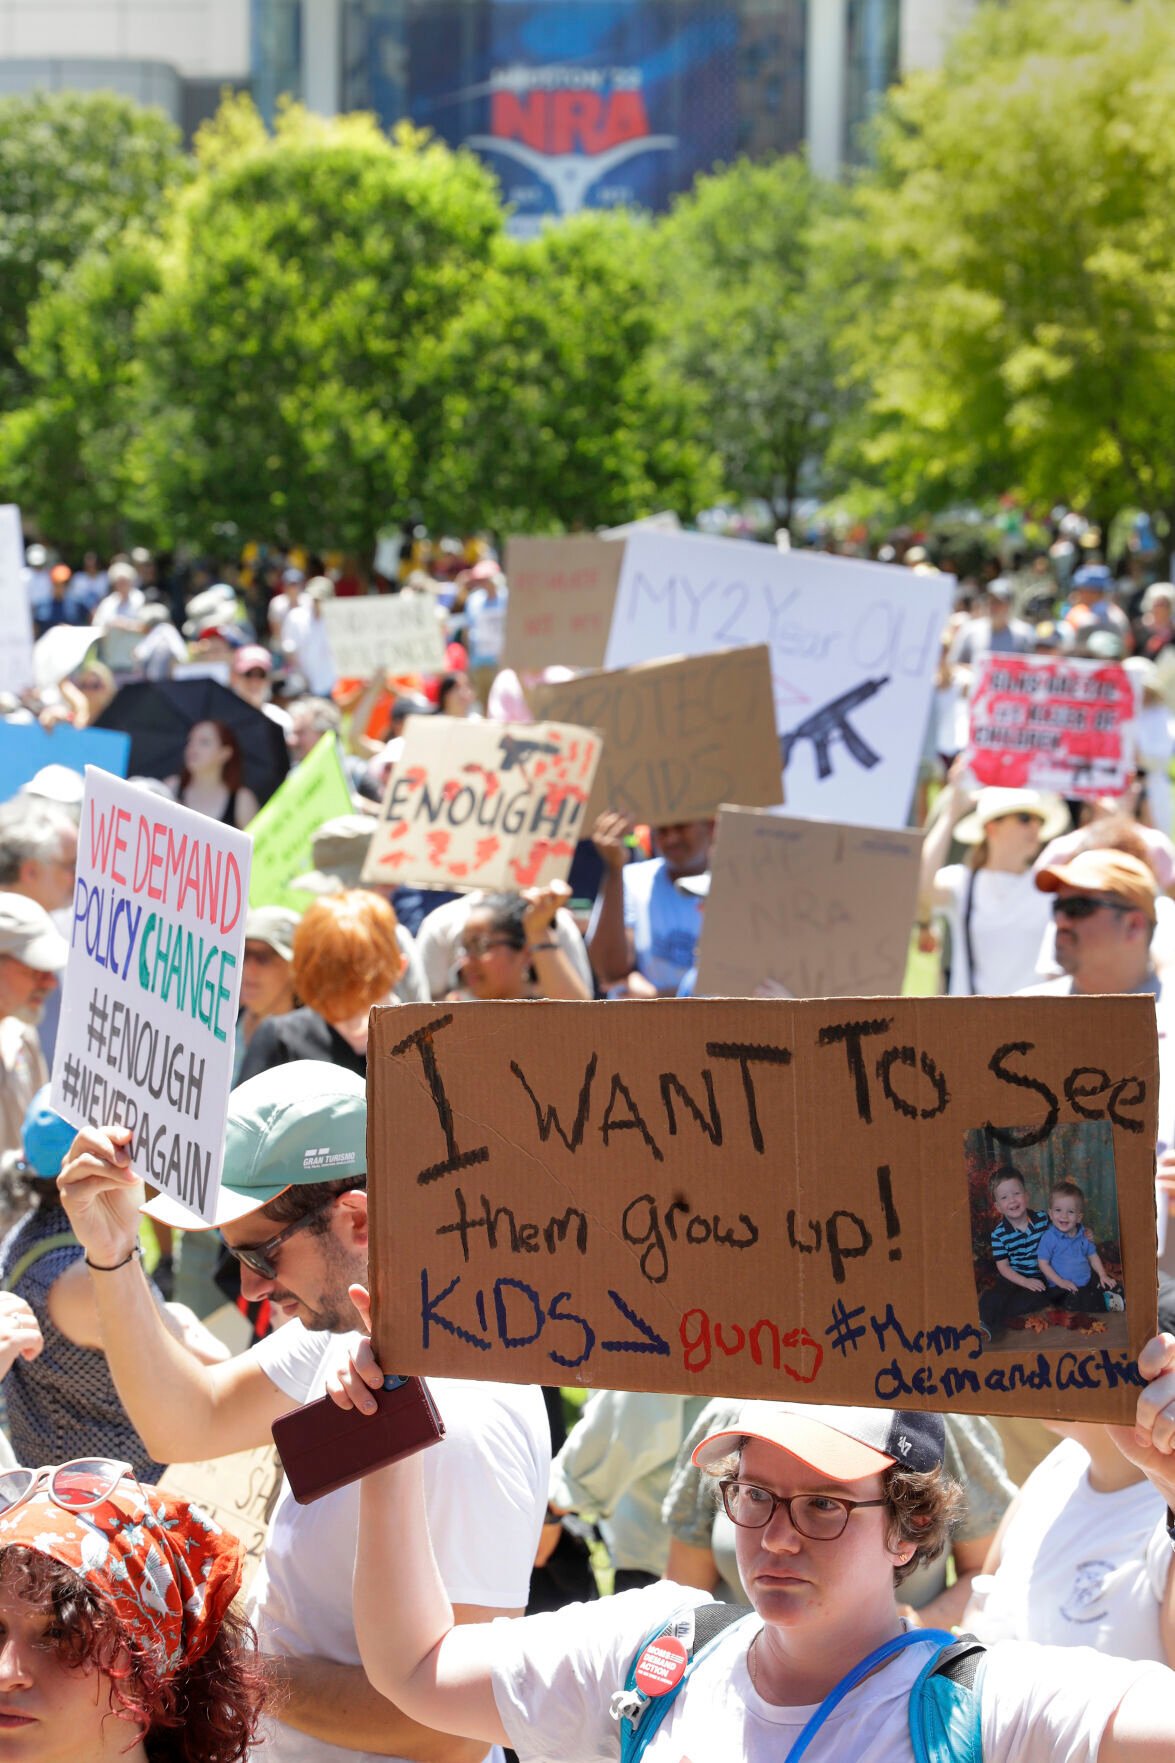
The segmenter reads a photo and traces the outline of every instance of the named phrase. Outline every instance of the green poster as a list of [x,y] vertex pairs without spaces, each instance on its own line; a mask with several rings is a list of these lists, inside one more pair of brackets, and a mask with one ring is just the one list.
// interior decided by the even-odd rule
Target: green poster
[[249,906],[282,905],[301,913],[313,902],[313,894],[287,888],[289,880],[313,868],[311,849],[313,835],[325,821],[352,812],[352,802],[335,737],[323,735],[305,760],[287,777],[247,828],[253,839]]

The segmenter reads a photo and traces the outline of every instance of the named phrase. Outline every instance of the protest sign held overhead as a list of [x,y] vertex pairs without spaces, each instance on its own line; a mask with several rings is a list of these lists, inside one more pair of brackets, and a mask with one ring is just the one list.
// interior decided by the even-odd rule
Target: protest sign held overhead
[[763,978],[775,981],[797,998],[885,996],[901,992],[917,895],[921,843],[919,834],[795,819],[742,807],[723,806],[719,814],[698,954],[698,997],[752,997]]
[[408,593],[327,600],[320,609],[337,674],[345,678],[367,678],[379,667],[398,674],[437,673],[444,667],[444,634],[433,595]]
[[615,809],[642,823],[661,825],[713,816],[720,803],[733,797],[755,805],[772,805],[783,800],[768,650],[761,646],[584,675],[572,680],[533,686],[527,695],[536,716],[596,729],[603,735],[603,752],[585,821],[589,830],[601,812]]
[[289,881],[311,867],[313,835],[324,822],[351,812],[351,796],[335,736],[322,735],[306,758],[291,772],[248,826],[253,845],[249,905],[253,908],[277,904],[301,913],[310,902],[307,893],[289,888]]
[[1088,799],[1125,793],[1135,772],[1132,726],[1136,713],[1136,696],[1128,672],[1119,664],[1077,659],[999,654],[986,657],[976,681],[971,704],[969,766],[979,784],[1035,789]]
[[454,890],[511,890],[544,886],[566,877],[577,839],[585,835],[585,816],[602,745],[594,731],[547,722],[514,725],[440,717],[412,717],[406,724],[402,754],[391,775],[363,871],[363,882],[387,886],[405,884]]
[[129,1151],[133,1172],[206,1220],[212,1219],[220,1183],[249,884],[250,841],[247,835],[88,766],[85,776],[70,942],[52,1081],[52,1106],[73,1126],[113,1124],[130,1128]]
[[[371,1266],[378,1356],[402,1372],[644,1390],[1128,1420],[1141,1385],[1135,1356],[1155,1329],[1154,1155],[1158,1065],[1152,1000],[1125,997],[837,1001],[463,1004],[403,1006],[374,1012],[369,1047]],[[1036,1203],[1059,1173],[1085,1184],[1087,1222],[1124,1308],[1042,1311],[1043,1327],[982,1330],[979,1305],[998,1277],[990,1250],[992,1175],[1012,1166]]]
[[503,664],[521,672],[540,672],[552,663],[577,668],[603,667],[625,544],[600,537],[538,538],[515,537],[508,540],[505,563],[509,587]]
[[24,580],[24,562],[20,509],[14,504],[1,504],[0,509],[0,691],[18,694],[33,684],[33,624],[28,594]]
[[637,533],[626,539],[605,663],[611,669],[672,654],[701,654],[718,648],[766,643],[770,650],[787,813],[897,828],[906,825],[934,684],[941,630],[950,604],[953,577],[919,575],[900,567],[707,537]]

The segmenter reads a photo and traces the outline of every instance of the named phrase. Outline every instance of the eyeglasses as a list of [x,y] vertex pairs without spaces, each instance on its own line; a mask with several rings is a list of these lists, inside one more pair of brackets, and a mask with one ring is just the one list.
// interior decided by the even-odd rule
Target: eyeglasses
[[1064,916],[1077,920],[1089,918],[1101,910],[1107,910],[1119,913],[1135,910],[1130,906],[1122,902],[1101,899],[1086,895],[1073,895],[1065,897],[1057,897],[1053,900],[1052,909],[1054,917]]
[[226,1242],[225,1246],[231,1255],[262,1278],[271,1280],[277,1278],[277,1270],[274,1254],[289,1238],[306,1227],[315,1219],[334,1205],[337,1195],[332,1195],[273,1237],[258,1245],[234,1245]]
[[8,1512],[31,1497],[42,1482],[46,1482],[50,1499],[64,1510],[76,1512],[91,1509],[108,1500],[125,1476],[136,1478],[130,1462],[98,1458],[72,1460],[60,1465],[35,1468],[15,1467],[0,1473],[0,1513]]
[[731,1479],[719,1482],[723,1504],[730,1521],[743,1528],[761,1530],[769,1524],[779,1508],[784,1508],[794,1529],[809,1540],[831,1541],[837,1539],[844,1531],[853,1512],[866,1507],[883,1507],[889,1504],[888,1500],[850,1501],[822,1494],[805,1494],[789,1497],[779,1496],[758,1485]]
[[459,952],[475,959],[482,957],[490,950],[497,948],[506,948],[517,949],[523,946],[513,942],[506,938],[476,937],[461,940],[458,945]]

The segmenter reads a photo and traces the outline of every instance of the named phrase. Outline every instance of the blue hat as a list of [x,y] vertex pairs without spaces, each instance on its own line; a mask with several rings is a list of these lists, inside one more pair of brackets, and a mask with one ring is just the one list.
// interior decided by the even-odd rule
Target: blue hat
[[49,1107],[50,1085],[46,1084],[39,1090],[30,1103],[22,1125],[23,1159],[26,1168],[39,1178],[51,1179],[57,1176],[75,1136],[75,1129]]
[[1074,589],[1092,589],[1107,590],[1113,587],[1113,577],[1109,568],[1104,564],[1093,563],[1082,566],[1074,573],[1071,585]]

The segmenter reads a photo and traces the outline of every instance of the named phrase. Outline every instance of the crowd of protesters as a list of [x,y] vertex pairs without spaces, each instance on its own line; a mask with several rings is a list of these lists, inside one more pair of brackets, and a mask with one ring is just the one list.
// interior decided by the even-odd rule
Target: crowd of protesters
[[[377,589],[427,597],[445,650],[441,673],[337,678],[321,607],[370,586],[348,561],[253,550],[226,572],[161,570],[146,552],[65,561],[33,543],[24,574],[41,654],[37,686],[0,707],[14,726],[109,728],[127,687],[209,678],[267,724],[289,768],[337,739],[350,783],[352,811],[318,827],[309,872],[290,880],[306,907],[262,906],[248,913],[222,1191],[212,1238],[165,1195],[145,1202],[118,1126],[68,1130],[47,1103],[77,848],[81,777],[49,765],[0,804],[0,1375],[12,1458],[48,1469],[0,1471],[0,1757],[119,1756],[313,1763],[472,1763],[507,1746],[527,1759],[649,1759],[958,1757],[1156,1763],[1175,1754],[1175,1285],[1164,1256],[1175,1183],[1175,845],[1171,843],[1175,589],[1132,565],[1116,578],[1089,535],[1058,527],[1051,547],[960,580],[942,651],[912,821],[925,829],[913,946],[951,996],[1146,992],[1156,1001],[1161,1067],[1156,1191],[1162,1336],[1146,1348],[1135,1429],[1025,1422],[596,1391],[568,1433],[559,1393],[488,1382],[436,1386],[449,1431],[442,1447],[302,1507],[282,1484],[248,1605],[253,1634],[228,1607],[240,1577],[235,1551],[190,1508],[154,1491],[165,1466],[264,1447],[280,1414],[321,1395],[366,1410],[383,1377],[368,1340],[367,1035],[371,1007],[429,1000],[650,999],[692,995],[714,827],[710,819],[642,828],[609,810],[577,851],[568,884],[484,895],[362,885],[375,814],[410,717],[528,717],[522,681],[502,667],[508,579],[488,545],[411,549]],[[984,659],[994,652],[1125,660],[1139,692],[1134,785],[1125,798],[1077,803],[1029,790],[979,789],[967,768],[967,704]],[[1088,1248],[1070,1195],[1038,1214],[1013,1168],[992,1181],[992,1285],[979,1310],[990,1337],[1053,1305],[1114,1309],[1119,1269]],[[148,781],[178,802],[245,832],[261,806],[231,717],[193,718],[174,772]],[[947,1673],[972,1749],[920,1751],[908,1735],[930,1644],[950,1645],[954,1629],[978,1637],[964,1673]],[[646,1724],[630,1666],[649,1638],[695,1631],[706,1654],[660,1723]],[[232,1350],[203,1324],[230,1299],[250,1343]],[[932,571],[927,551],[907,546],[893,561]],[[708,1627],[717,1592],[741,1619]],[[1061,1257],[1077,1238],[1084,1278]]]

